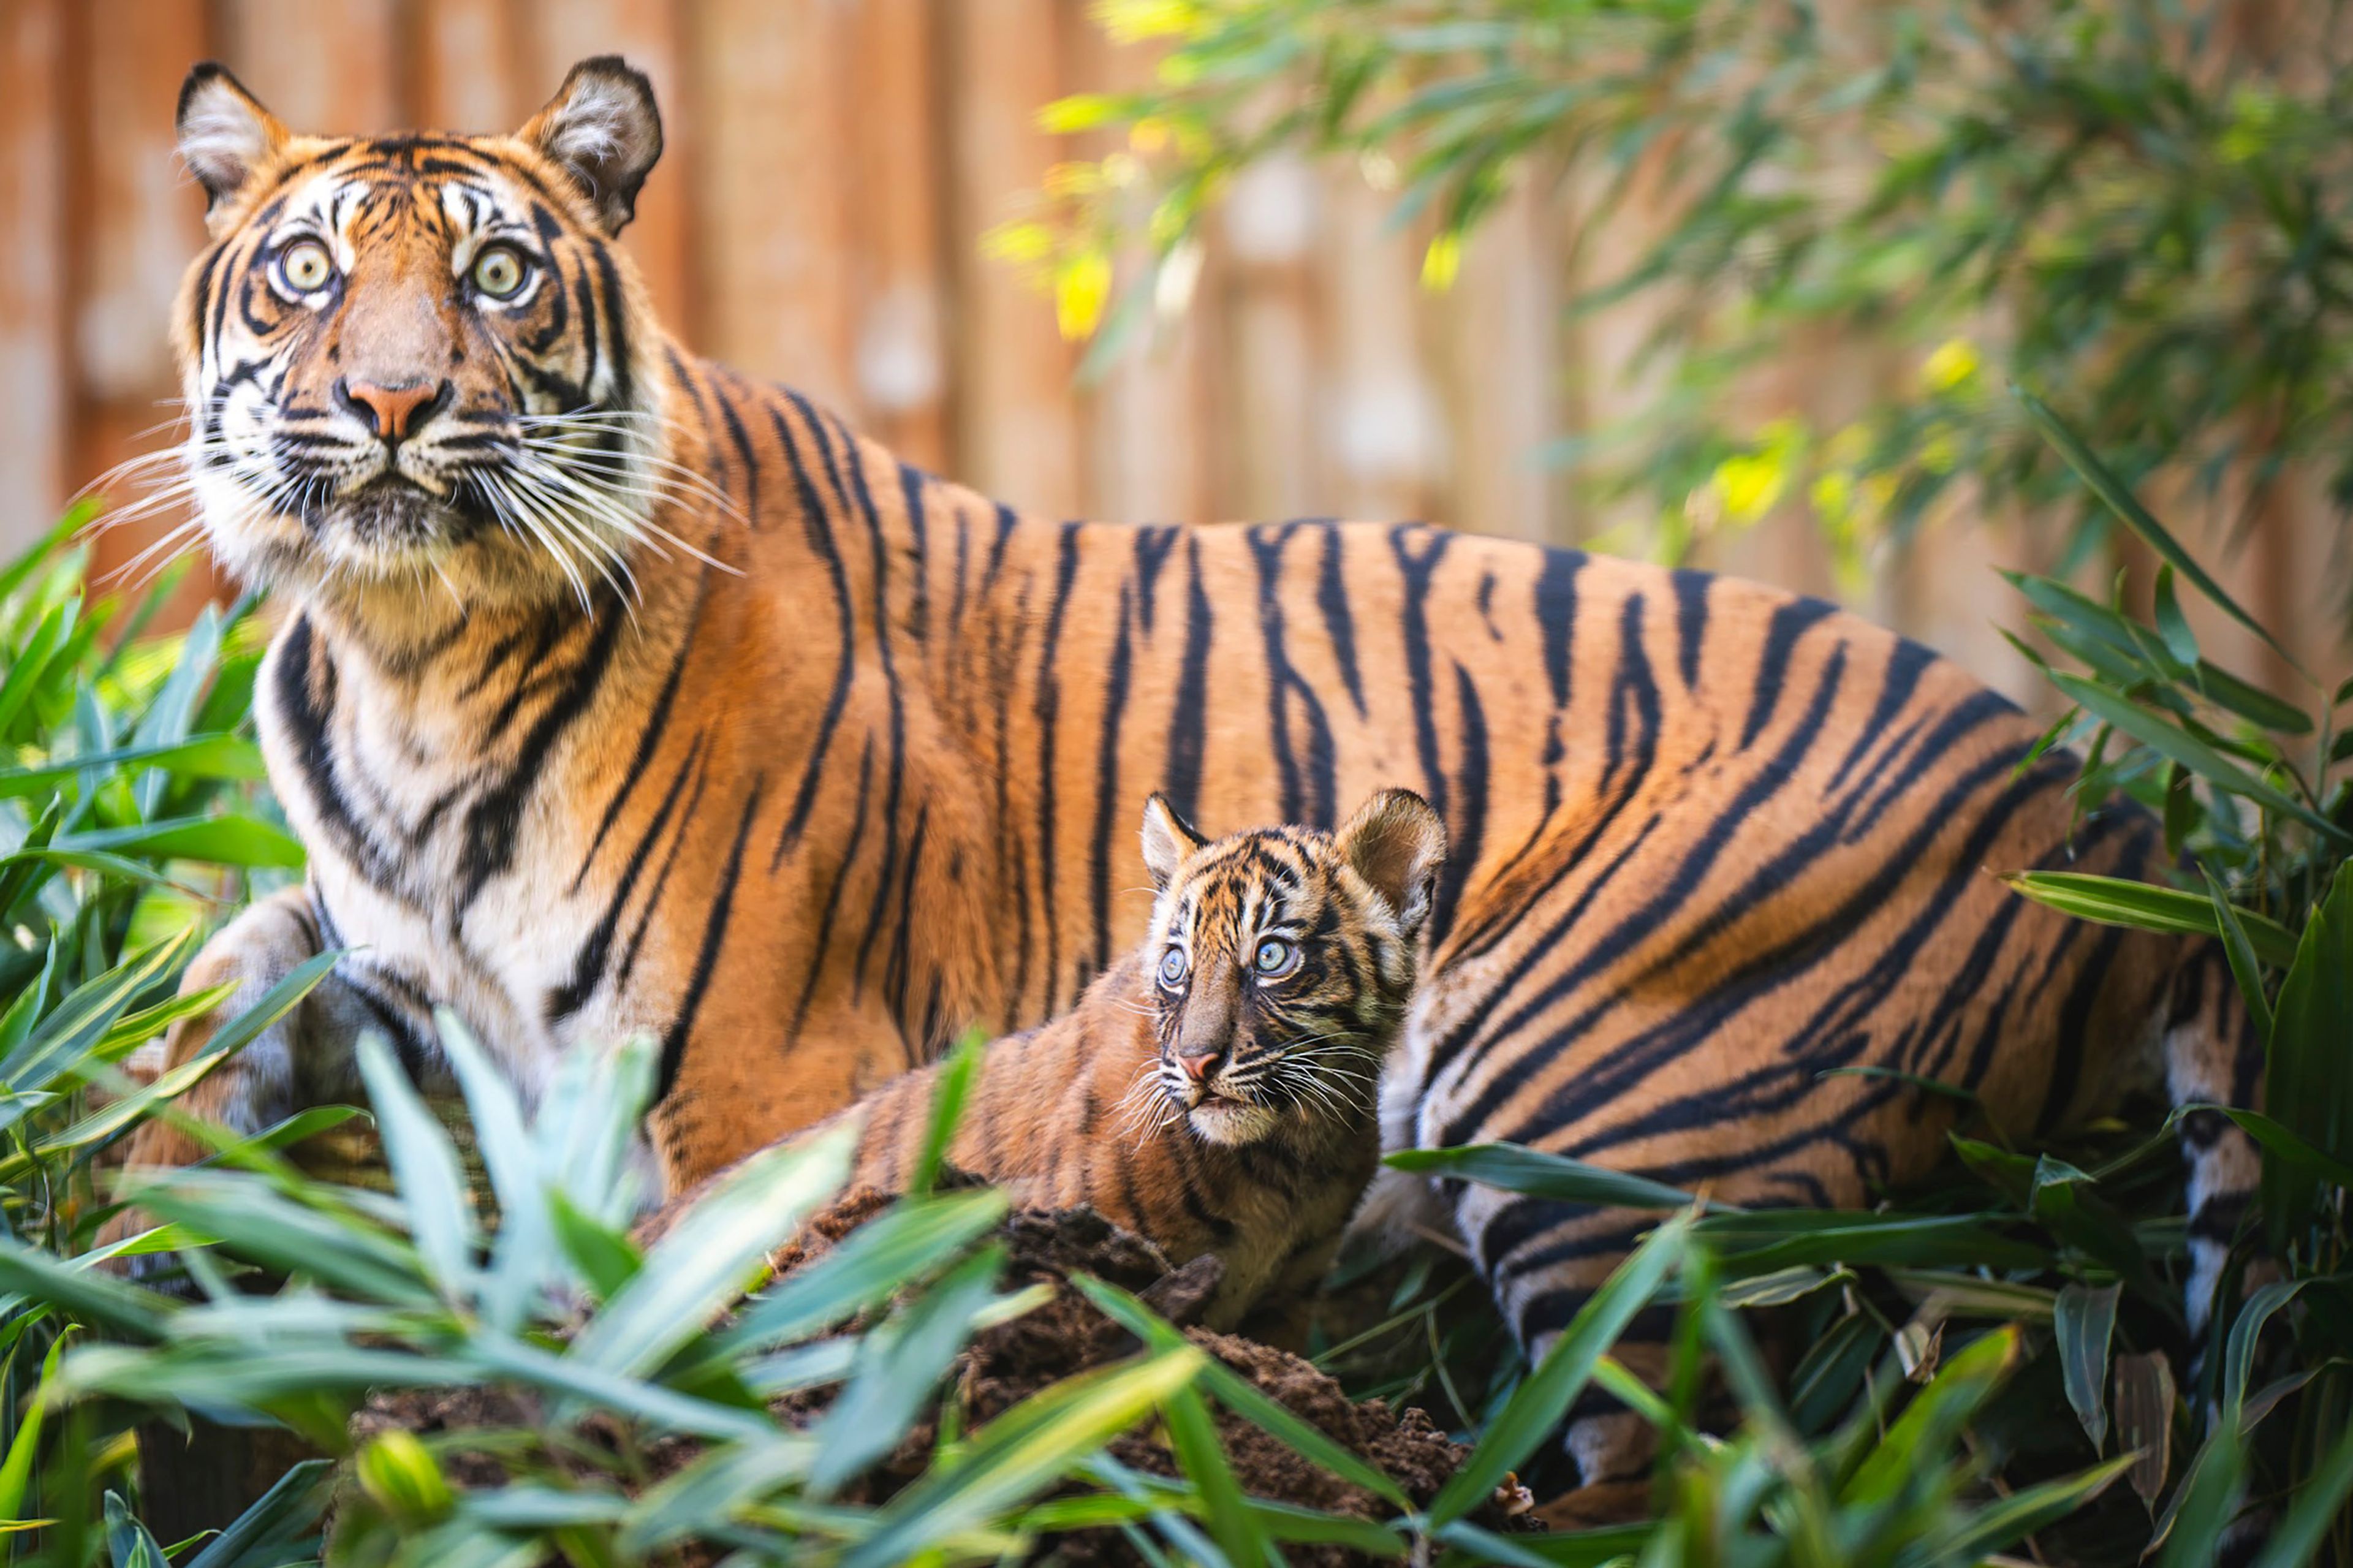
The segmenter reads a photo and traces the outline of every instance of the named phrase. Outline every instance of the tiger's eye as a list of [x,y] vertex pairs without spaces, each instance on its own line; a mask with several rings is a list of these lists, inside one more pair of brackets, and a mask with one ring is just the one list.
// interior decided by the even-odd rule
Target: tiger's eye
[[294,292],[307,294],[322,289],[332,280],[335,270],[332,258],[324,246],[316,240],[305,239],[290,246],[280,254],[279,264],[280,274],[285,285]]
[[1173,988],[1182,984],[1187,972],[1187,959],[1184,950],[1171,947],[1164,955],[1159,967],[1159,977],[1163,984]]
[[527,266],[521,255],[510,247],[493,246],[485,249],[474,262],[471,271],[472,285],[483,295],[499,300],[510,298],[519,291],[528,277]]
[[1254,961],[1256,970],[1261,975],[1272,976],[1286,973],[1295,961],[1298,952],[1291,942],[1281,938],[1270,937],[1261,941],[1258,946]]

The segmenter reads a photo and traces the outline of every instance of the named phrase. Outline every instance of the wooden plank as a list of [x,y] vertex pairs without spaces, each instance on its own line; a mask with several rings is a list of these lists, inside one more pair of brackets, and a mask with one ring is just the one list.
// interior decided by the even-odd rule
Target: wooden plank
[[1469,530],[1539,541],[1555,539],[1560,476],[1539,461],[1542,447],[1557,432],[1557,367],[1560,362],[1559,248],[1545,195],[1522,183],[1466,245],[1460,277],[1437,302],[1443,324],[1445,405],[1454,461],[1443,521]]
[[840,7],[823,0],[712,0],[698,11],[691,46],[700,106],[726,150],[694,171],[706,348],[748,374],[789,383],[846,415],[856,412],[856,385],[850,367],[851,293],[844,68],[848,35]]
[[1055,96],[1061,83],[1057,10],[1050,0],[958,0],[947,6],[952,187],[948,236],[956,280],[957,342],[953,470],[959,477],[1010,502],[1056,515],[1073,516],[1082,510],[1077,402],[1071,383],[1075,353],[1059,339],[1052,303],[1008,265],[980,255],[982,235],[1015,212],[1018,194],[1038,187],[1058,156],[1052,140],[1036,126],[1037,109]]
[[414,0],[405,49],[409,65],[407,119],[417,127],[480,133],[509,132],[521,125],[555,84],[525,79],[524,21],[511,0]]
[[669,326],[696,341],[701,323],[691,315],[693,299],[691,197],[696,128],[703,105],[685,68],[683,7],[670,0],[537,0],[529,9],[520,92],[523,100],[511,125],[518,125],[554,93],[571,66],[583,58],[617,53],[650,77],[664,123],[664,154],[640,195],[634,218],[622,241],[644,277],[656,309]]
[[1208,290],[1222,319],[1217,325],[1214,384],[1226,416],[1219,432],[1226,456],[1219,509],[1231,517],[1278,518],[1339,510],[1342,501],[1323,479],[1317,427],[1315,286],[1310,261],[1323,245],[1325,184],[1305,161],[1286,153],[1261,163],[1236,178],[1219,216],[1214,253],[1224,280]]
[[1392,196],[1357,178],[1339,177],[1326,188],[1330,227],[1318,253],[1321,291],[1318,374],[1323,416],[1320,431],[1330,502],[1352,516],[1409,519],[1429,517],[1447,468],[1446,434],[1434,384],[1425,371],[1416,329],[1422,307],[1418,284],[1419,248],[1414,238],[1388,229]]
[[67,419],[73,391],[62,325],[65,314],[62,104],[57,88],[64,50],[61,0],[23,0],[0,11],[0,388],[9,395],[9,417],[0,421],[0,552],[11,553],[42,532],[67,496]]
[[[169,311],[182,272],[203,243],[202,196],[176,161],[173,121],[178,89],[190,62],[206,53],[204,9],[198,0],[94,0],[69,9],[67,100],[73,110],[67,200],[68,275],[73,290],[71,350],[79,368],[70,472],[76,483],[106,471],[133,453],[170,443],[177,387],[168,333]],[[134,553],[159,527],[119,529],[100,538],[94,564],[100,573]]]
[[855,341],[852,346],[857,397],[869,429],[910,461],[935,469],[947,462],[947,342],[941,225],[945,183],[939,161],[939,94],[934,56],[936,10],[926,0],[865,0],[852,11],[852,44],[856,109],[851,153],[856,191]]
[[327,134],[373,134],[398,129],[401,117],[396,91],[402,33],[396,26],[396,0],[349,0],[330,8],[305,0],[227,0],[218,9],[223,32],[218,41],[221,58],[248,87],[284,121],[298,131]]
[[[1210,468],[1204,449],[1202,323],[1192,310],[1166,317],[1155,307],[1152,320],[1134,330],[1133,342],[1093,387],[1085,390],[1088,483],[1083,506],[1087,515],[1122,521],[1206,521],[1213,516]],[[1134,91],[1151,85],[1160,51],[1140,46],[1113,47],[1097,27],[1067,27],[1074,42],[1071,90]],[[1092,162],[1122,149],[1125,138],[1105,132],[1084,138],[1071,153]],[[1146,260],[1139,246],[1123,259],[1123,274],[1131,273]]]

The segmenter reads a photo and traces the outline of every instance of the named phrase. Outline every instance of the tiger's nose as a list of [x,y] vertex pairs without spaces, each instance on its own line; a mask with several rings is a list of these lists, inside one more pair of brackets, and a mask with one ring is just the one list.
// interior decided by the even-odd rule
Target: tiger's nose
[[396,445],[445,405],[451,394],[451,384],[446,379],[437,384],[420,380],[391,385],[338,379],[333,389],[340,406],[364,421],[378,438]]
[[1206,1083],[1211,1070],[1219,1058],[1219,1053],[1213,1052],[1198,1055],[1180,1055],[1177,1059],[1179,1067],[1188,1079],[1196,1083]]

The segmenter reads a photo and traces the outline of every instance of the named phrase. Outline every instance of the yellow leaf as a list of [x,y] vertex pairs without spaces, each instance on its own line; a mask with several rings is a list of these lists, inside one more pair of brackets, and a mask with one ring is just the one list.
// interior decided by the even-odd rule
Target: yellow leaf
[[1111,293],[1112,268],[1108,254],[1092,248],[1069,259],[1057,271],[1053,285],[1058,326],[1064,339],[1075,342],[1091,334],[1100,321]]

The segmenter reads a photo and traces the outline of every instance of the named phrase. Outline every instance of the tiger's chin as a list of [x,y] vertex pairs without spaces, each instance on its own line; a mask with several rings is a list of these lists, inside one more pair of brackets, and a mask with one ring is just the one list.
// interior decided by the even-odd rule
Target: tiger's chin
[[1278,1122],[1275,1111],[1264,1106],[1211,1095],[1188,1109],[1187,1124],[1204,1141],[1230,1147],[1261,1142],[1272,1134]]

